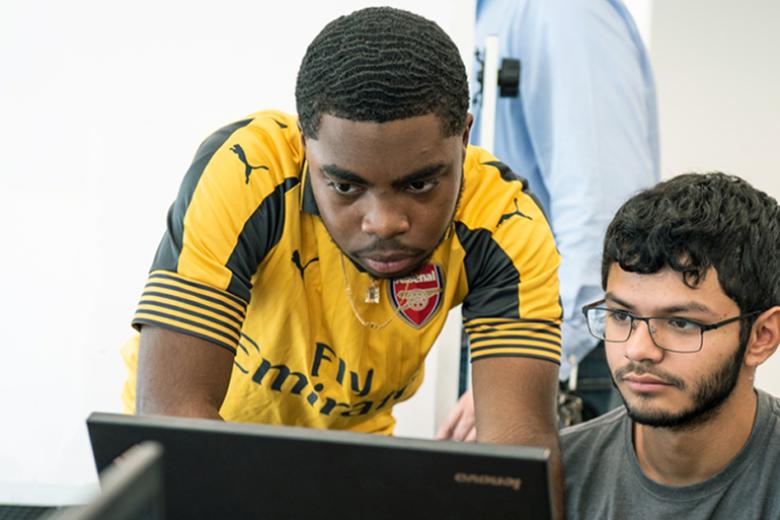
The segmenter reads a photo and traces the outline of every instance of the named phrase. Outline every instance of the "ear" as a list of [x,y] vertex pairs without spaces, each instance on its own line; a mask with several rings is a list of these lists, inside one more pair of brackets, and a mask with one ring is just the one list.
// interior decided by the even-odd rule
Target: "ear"
[[780,306],[774,306],[761,314],[754,323],[748,340],[748,344],[744,361],[747,366],[756,367],[760,365],[768,359],[777,349],[780,344]]
[[462,142],[464,149],[468,146],[470,138],[470,134],[474,121],[474,117],[471,113],[467,113],[465,125],[462,137]]

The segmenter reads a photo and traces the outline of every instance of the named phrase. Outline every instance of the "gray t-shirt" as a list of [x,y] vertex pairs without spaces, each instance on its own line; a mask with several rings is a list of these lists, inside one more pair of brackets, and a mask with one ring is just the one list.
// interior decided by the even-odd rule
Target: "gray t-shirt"
[[722,471],[706,481],[692,485],[675,487],[661,485],[646,477],[639,466],[633,446],[631,421],[623,406],[597,419],[561,431],[562,456],[566,475],[566,499],[567,517],[571,519],[653,519],[695,520],[700,519],[761,519],[780,519],[780,399],[758,390],[757,418],[745,447]]

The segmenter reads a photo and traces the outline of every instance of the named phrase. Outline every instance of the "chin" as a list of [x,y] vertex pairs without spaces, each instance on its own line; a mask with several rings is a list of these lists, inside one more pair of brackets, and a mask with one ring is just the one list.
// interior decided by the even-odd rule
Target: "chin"
[[717,415],[724,401],[723,400],[703,402],[694,402],[690,407],[679,409],[665,409],[660,407],[642,406],[642,398],[639,398],[639,402],[634,401],[631,405],[624,400],[629,417],[636,423],[655,428],[663,428],[680,431],[694,429],[708,422]]

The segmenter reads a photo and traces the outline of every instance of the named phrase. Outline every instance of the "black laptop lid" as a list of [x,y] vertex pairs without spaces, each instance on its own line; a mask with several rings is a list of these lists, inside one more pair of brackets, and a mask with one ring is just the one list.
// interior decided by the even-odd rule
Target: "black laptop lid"
[[445,442],[321,430],[165,417],[132,416],[95,413],[87,421],[93,451],[98,471],[110,464],[115,457],[133,445],[148,440],[158,441],[165,449],[164,486],[168,518],[355,519],[402,519],[549,518],[551,504],[548,483],[548,450],[538,448]]

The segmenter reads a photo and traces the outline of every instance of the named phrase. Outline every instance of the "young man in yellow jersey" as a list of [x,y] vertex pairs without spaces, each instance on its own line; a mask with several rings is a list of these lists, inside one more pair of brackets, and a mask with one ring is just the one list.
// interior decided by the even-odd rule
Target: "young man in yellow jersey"
[[489,153],[467,145],[471,123],[466,72],[455,45],[435,23],[410,13],[388,8],[369,8],[331,22],[311,43],[300,67],[296,88],[297,118],[277,111],[262,111],[218,131],[201,144],[169,214],[166,228],[133,322],[141,337],[123,350],[131,372],[124,394],[127,411],[392,434],[392,405],[410,397],[421,384],[425,357],[443,327],[448,309],[463,303],[464,326],[470,337],[479,441],[547,446],[557,455],[555,401],[560,350],[560,317],[557,272],[559,259],[546,218],[519,178]]

